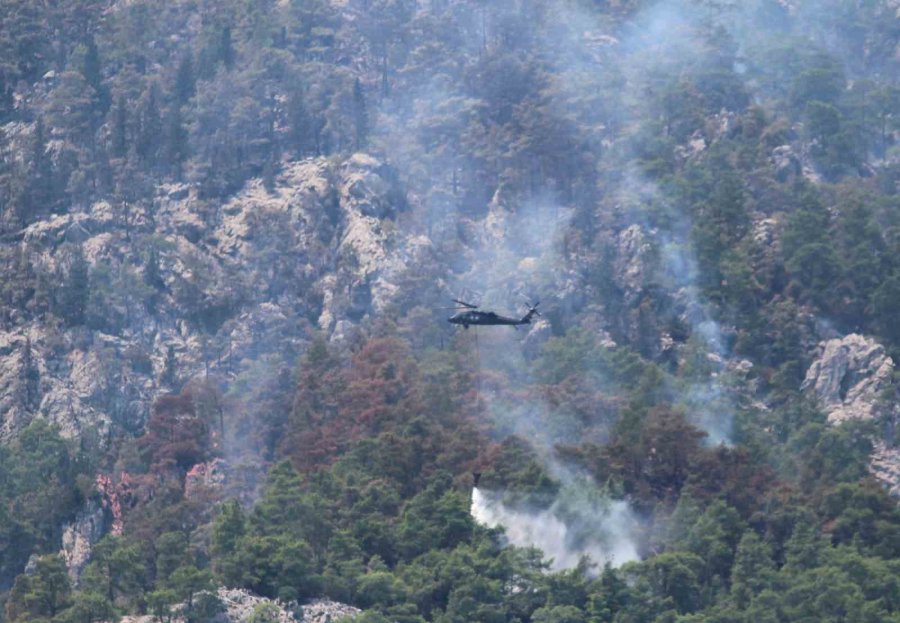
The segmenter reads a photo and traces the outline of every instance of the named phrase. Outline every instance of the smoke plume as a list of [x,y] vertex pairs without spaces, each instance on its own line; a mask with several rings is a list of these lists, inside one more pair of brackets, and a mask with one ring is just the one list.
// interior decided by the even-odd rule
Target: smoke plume
[[522,547],[535,547],[544,552],[552,570],[574,568],[585,557],[597,565],[609,563],[615,566],[639,559],[635,535],[637,521],[625,501],[612,501],[601,495],[590,495],[593,488],[580,487],[562,491],[560,497],[547,509],[537,509],[507,506],[502,499],[502,495],[477,488],[473,490],[472,515],[480,523],[489,527],[503,526],[507,538],[514,545]]

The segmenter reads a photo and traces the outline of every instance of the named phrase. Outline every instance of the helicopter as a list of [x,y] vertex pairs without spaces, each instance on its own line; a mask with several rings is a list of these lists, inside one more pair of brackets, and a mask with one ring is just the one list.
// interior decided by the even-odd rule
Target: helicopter
[[520,325],[526,325],[531,323],[531,318],[535,315],[541,316],[537,309],[539,301],[532,305],[528,303],[528,310],[524,316],[519,319],[500,315],[492,311],[483,311],[478,309],[478,306],[458,299],[451,299],[456,303],[464,310],[459,312],[448,318],[448,322],[452,324],[462,325],[466,330],[471,325],[503,325],[512,326],[516,328]]

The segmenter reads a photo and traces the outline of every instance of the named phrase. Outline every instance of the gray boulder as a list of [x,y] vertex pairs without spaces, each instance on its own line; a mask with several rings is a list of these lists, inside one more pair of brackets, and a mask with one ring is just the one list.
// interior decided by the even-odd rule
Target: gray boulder
[[896,444],[894,429],[900,415],[896,390],[892,383],[894,364],[881,344],[870,338],[856,334],[821,342],[815,359],[808,369],[801,387],[808,395],[814,396],[827,415],[829,423],[835,425],[852,420],[878,420],[883,424],[880,438],[874,439],[874,448],[870,463],[871,473],[886,486],[892,495],[900,497],[900,448]]
[[879,414],[881,393],[890,386],[894,365],[892,360],[885,352],[884,347],[872,339],[856,334],[851,334],[839,339],[832,339],[820,343],[816,357],[808,370],[801,386],[802,390],[816,397],[828,416],[829,422],[836,424],[849,419],[872,419]]

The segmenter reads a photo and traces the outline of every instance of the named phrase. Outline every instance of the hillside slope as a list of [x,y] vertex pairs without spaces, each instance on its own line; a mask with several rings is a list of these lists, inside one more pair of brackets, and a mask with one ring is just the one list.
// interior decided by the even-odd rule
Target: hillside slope
[[[49,4],[3,0],[0,5],[0,557],[0,584],[8,623],[117,620],[121,616],[215,620],[232,595],[298,604],[325,597],[361,609],[357,621],[891,621],[900,617],[900,542],[897,360],[900,293],[898,10],[896,2],[635,0],[595,3],[566,0],[271,0],[257,1],[67,0]],[[513,317],[538,300],[542,316],[526,327],[456,328],[446,322],[455,298]]]

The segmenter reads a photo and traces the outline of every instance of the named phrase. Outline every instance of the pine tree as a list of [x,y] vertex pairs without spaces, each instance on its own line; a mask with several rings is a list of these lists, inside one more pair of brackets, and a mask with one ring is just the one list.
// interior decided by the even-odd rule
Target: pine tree
[[120,94],[117,100],[114,115],[111,137],[111,143],[112,155],[116,158],[124,158],[128,151],[128,112],[124,96]]
[[191,53],[187,52],[180,60],[176,75],[174,91],[176,100],[178,104],[186,104],[195,93],[195,86],[196,80]]
[[900,342],[900,325],[897,321],[896,313],[900,306],[900,270],[895,269],[894,273],[884,280],[872,296],[871,304],[873,319],[881,334],[896,343]]
[[214,570],[218,579],[227,584],[233,584],[239,582],[242,574],[242,569],[237,558],[237,553],[240,542],[247,532],[247,520],[237,500],[232,500],[224,505],[221,512],[214,522],[211,543],[211,550],[214,556]]
[[84,322],[90,292],[89,273],[89,266],[80,246],[76,249],[69,268],[67,277],[61,289],[58,304],[59,312],[62,318],[71,326],[81,326]]
[[68,605],[71,592],[71,587],[65,564],[60,556],[55,553],[38,558],[33,573],[20,575],[15,582],[6,605],[6,614],[11,623],[22,623],[40,620],[48,620],[60,612]]
[[306,105],[304,90],[298,87],[293,89],[289,96],[287,108],[288,125],[289,129],[288,139],[291,147],[295,152],[297,156],[304,156],[315,152],[315,141],[313,135],[313,121]]
[[165,386],[174,389],[177,382],[177,362],[173,346],[170,344],[167,349],[166,359],[165,360],[164,369],[160,378],[160,383]]
[[81,71],[87,82],[98,91],[102,85],[101,67],[98,50],[93,36],[89,35],[85,45],[85,51]]
[[165,288],[165,283],[161,275],[159,260],[159,254],[155,248],[151,248],[148,253],[145,265],[143,278],[146,284],[158,290]]
[[218,52],[218,59],[224,64],[225,68],[229,70],[233,67],[235,60],[235,53],[232,40],[231,26],[225,26],[222,31],[220,38]]
[[95,545],[92,554],[92,559],[82,577],[82,587],[104,597],[109,603],[115,603],[118,597],[122,596],[132,599],[138,599],[146,574],[146,568],[139,545],[126,541],[123,537],[110,535],[104,538]]
[[97,113],[101,115],[106,113],[110,105],[110,95],[107,88],[102,84],[102,66],[101,61],[96,43],[92,35],[88,35],[85,45],[85,50],[80,70],[86,81],[96,92]]
[[14,89],[12,84],[0,73],[0,122],[6,121],[7,116],[14,110]]
[[69,622],[104,621],[113,619],[116,614],[114,607],[103,595],[91,590],[82,590],[74,594],[71,607],[61,614],[58,620]]
[[[80,157],[82,151],[89,151],[94,140],[95,132],[101,121],[104,107],[101,103],[100,96],[84,77],[80,70],[79,58],[72,58],[69,68],[60,73],[53,88],[49,94],[47,107],[45,108],[48,124],[53,127],[55,137],[64,139],[66,143],[63,147],[72,150]],[[82,58],[85,54],[83,45],[77,50]]]
[[140,157],[151,166],[156,164],[162,140],[162,122],[156,85],[151,85],[144,97],[140,118],[140,126],[136,142],[137,152]]
[[261,172],[263,185],[267,192],[272,193],[274,192],[276,184],[276,178],[277,166],[275,160],[275,155],[273,151],[266,160],[263,166],[262,173]]
[[[26,206],[27,199],[26,190],[21,168],[9,159],[0,157],[0,232],[17,229],[21,226],[23,217],[27,213]],[[6,134],[0,127],[0,153],[5,153],[9,147],[9,142]]]
[[158,589],[147,594],[147,610],[160,622],[171,623],[174,616],[173,610],[175,605],[178,601],[178,596],[177,592],[171,589]]
[[188,158],[188,134],[183,123],[180,107],[176,102],[169,109],[166,120],[165,143],[165,165],[171,169],[175,178],[181,180],[183,164]]
[[353,92],[353,113],[355,134],[354,139],[354,146],[357,151],[364,149],[367,141],[368,133],[368,117],[365,97],[360,80],[357,78],[354,83]]
[[820,533],[817,519],[811,512],[807,511],[799,514],[792,533],[785,545],[785,564],[782,571],[790,573],[798,573],[818,566],[827,548],[827,543]]
[[40,403],[40,372],[34,359],[31,341],[28,337],[23,349],[20,371],[21,369],[21,378],[24,388],[24,402],[27,409],[32,410],[36,409]]
[[731,575],[731,594],[736,606],[741,609],[747,608],[753,596],[770,587],[775,579],[775,571],[770,548],[753,530],[747,530],[738,545]]
[[35,124],[28,155],[28,164],[29,168],[26,186],[26,198],[22,207],[25,212],[19,215],[19,219],[22,224],[27,224],[36,216],[50,212],[54,204],[54,173],[52,160],[47,152],[47,147],[43,119],[39,117]]
[[48,60],[52,58],[51,47],[53,39],[50,24],[47,15],[48,11],[41,5],[29,0],[5,0],[0,11],[0,48],[3,52],[0,73],[8,83],[10,92],[18,80],[35,81],[47,69]]

